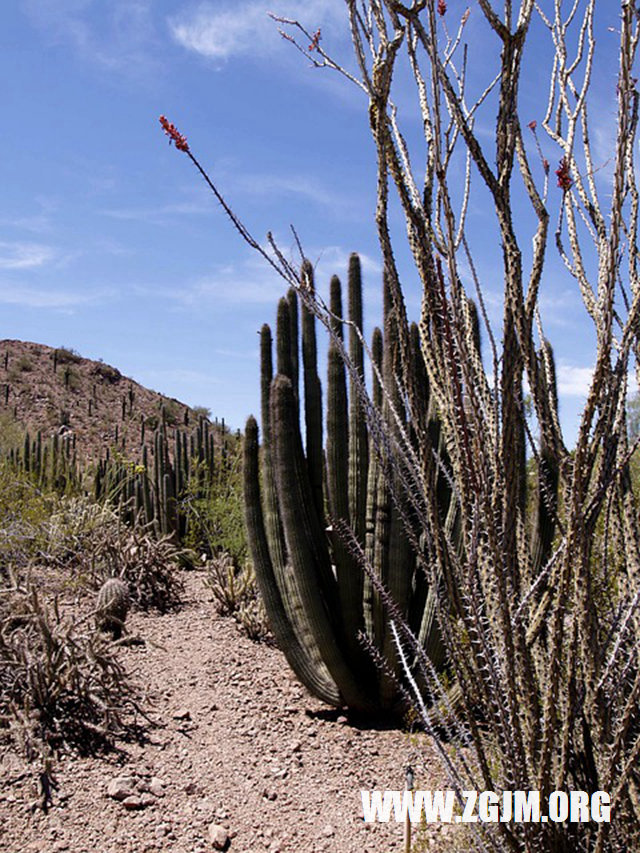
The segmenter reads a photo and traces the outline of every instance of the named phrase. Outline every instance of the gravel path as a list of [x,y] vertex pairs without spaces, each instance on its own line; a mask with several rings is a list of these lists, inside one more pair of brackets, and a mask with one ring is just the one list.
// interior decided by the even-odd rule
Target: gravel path
[[[97,758],[63,756],[56,765],[57,788],[48,815],[38,809],[33,773],[20,777],[25,768],[12,752],[0,753],[0,851],[44,853],[192,853],[219,849],[228,834],[227,847],[232,853],[321,853],[401,853],[403,825],[363,823],[360,789],[403,788],[405,765],[416,762],[417,749],[427,767],[438,767],[428,740],[398,731],[357,727],[340,714],[313,700],[293,678],[279,649],[253,643],[239,633],[233,620],[217,617],[200,573],[186,574],[186,602],[179,612],[162,616],[135,614],[127,623],[131,632],[145,638],[145,644],[121,649],[127,669],[147,690],[153,718],[161,723],[145,745],[118,743],[123,752]],[[417,770],[420,787],[443,787],[443,779],[433,772],[427,784],[424,767]]]

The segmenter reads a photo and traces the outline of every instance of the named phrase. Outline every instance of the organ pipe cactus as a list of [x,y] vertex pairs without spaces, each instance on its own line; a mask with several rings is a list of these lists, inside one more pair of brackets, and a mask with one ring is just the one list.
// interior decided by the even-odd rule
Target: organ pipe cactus
[[[273,375],[273,340],[268,324],[261,331],[262,446],[260,451],[257,421],[251,416],[246,425],[244,452],[245,513],[250,547],[258,584],[275,637],[300,681],[316,696],[331,705],[369,712],[398,709],[400,673],[388,620],[389,600],[436,665],[443,665],[445,657],[436,619],[436,598],[416,557],[422,548],[422,530],[414,523],[389,481],[388,463],[369,428],[359,385],[364,379],[362,284],[358,255],[350,257],[348,288],[348,340],[345,341],[341,282],[334,276],[330,286],[331,341],[329,345],[324,418],[318,366],[315,317],[304,298],[300,306],[303,395],[298,393],[298,314],[295,290],[279,301],[275,346],[277,374]],[[459,510],[447,477],[449,465],[437,408],[430,394],[417,325],[407,323],[384,284],[384,331],[374,330],[370,354],[375,367],[370,400],[392,429],[406,431],[420,459],[424,443],[436,449],[439,460],[432,478],[440,517],[447,536],[459,537]],[[554,469],[549,453],[538,488],[534,522],[539,528],[534,562],[540,567],[548,557],[554,533]],[[481,358],[477,314],[470,302],[467,313],[468,337]],[[300,278],[305,291],[314,292],[313,269],[305,260]],[[411,417],[401,390],[411,384]],[[386,663],[381,669],[372,663],[371,646]],[[358,546],[354,547],[341,532],[347,524]],[[540,355],[552,365],[552,354],[548,348]],[[401,358],[405,346],[409,357]]]
[[141,465],[127,460],[116,454],[109,454],[97,464],[93,491],[97,500],[107,499],[116,504],[126,523],[149,526],[157,535],[171,535],[178,541],[182,541],[187,533],[187,515],[181,502],[187,492],[196,500],[206,497],[216,475],[225,464],[226,454],[226,438],[222,432],[221,447],[217,452],[214,431],[206,419],[201,418],[191,433],[176,427],[171,437],[164,413],[157,427],[147,443],[143,420],[141,432]]
[[[315,695],[331,704],[370,712],[392,707],[397,698],[391,678],[380,674],[357,638],[365,633],[380,651],[389,650],[390,640],[384,617],[383,599],[337,531],[340,524],[348,524],[367,551],[375,578],[391,588],[407,589],[416,583],[416,567],[402,523],[395,519],[367,429],[365,414],[355,385],[364,372],[364,350],[362,342],[362,289],[359,259],[355,254],[350,259],[348,295],[349,334],[347,343],[350,362],[356,374],[348,377],[341,349],[344,339],[341,281],[334,277],[331,283],[332,340],[329,347],[326,401],[326,446],[323,453],[322,390],[318,374],[315,317],[304,301],[301,306],[305,438],[303,446],[294,374],[289,354],[299,349],[291,344],[293,291],[279,303],[276,345],[278,373],[272,378],[271,330],[263,326],[261,352],[263,441],[261,478],[258,474],[257,424],[253,418],[248,420],[245,438],[245,499],[249,542],[261,593],[275,634],[296,674]],[[312,267],[305,261],[301,276],[308,290],[314,287]],[[375,351],[388,353],[377,330],[374,343]],[[401,611],[409,617],[408,595]]]
[[75,434],[56,434],[44,440],[39,430],[33,440],[27,430],[24,435],[21,448],[14,448],[4,453],[0,450],[0,458],[4,457],[10,465],[28,475],[39,488],[51,489],[63,494],[77,490],[80,486],[81,474],[77,459]]

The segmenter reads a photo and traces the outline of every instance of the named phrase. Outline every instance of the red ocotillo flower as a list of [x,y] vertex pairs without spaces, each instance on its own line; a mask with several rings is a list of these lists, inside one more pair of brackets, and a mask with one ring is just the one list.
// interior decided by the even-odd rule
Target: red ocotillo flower
[[311,43],[309,45],[308,49],[310,52],[319,49],[319,43],[321,39],[321,30],[320,28],[313,34]]
[[173,123],[169,122],[165,116],[161,115],[159,119],[161,125],[165,133],[169,138],[169,143],[173,142],[178,150],[185,152],[189,152],[189,146],[186,137],[179,132]]
[[565,192],[571,188],[573,183],[570,173],[570,169],[568,160],[565,155],[561,160],[559,164],[559,167],[555,172],[558,179],[557,186]]
[[437,9],[437,11],[440,16],[444,16],[447,10],[447,6],[445,0],[438,0]]

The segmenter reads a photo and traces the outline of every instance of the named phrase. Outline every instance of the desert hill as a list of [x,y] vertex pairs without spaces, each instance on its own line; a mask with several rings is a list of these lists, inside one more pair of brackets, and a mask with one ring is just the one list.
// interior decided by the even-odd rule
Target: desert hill
[[0,438],[4,447],[21,439],[22,432],[27,429],[32,436],[41,431],[44,439],[56,433],[75,435],[78,458],[88,462],[96,460],[109,448],[116,446],[131,459],[138,459],[142,428],[152,431],[159,422],[164,407],[166,423],[170,426],[194,425],[202,412],[147,388],[120,373],[118,369],[105,363],[84,358],[72,349],[50,347],[37,343],[14,340],[0,340]]

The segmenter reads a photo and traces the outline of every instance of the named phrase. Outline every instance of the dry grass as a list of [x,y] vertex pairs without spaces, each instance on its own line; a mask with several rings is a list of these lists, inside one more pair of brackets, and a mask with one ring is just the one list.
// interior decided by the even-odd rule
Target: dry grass
[[247,636],[253,640],[264,640],[271,636],[265,612],[261,601],[258,596],[254,571],[249,563],[239,569],[229,554],[221,554],[206,564],[207,576],[205,583],[212,592],[216,609],[219,614],[232,616]]
[[76,618],[64,613],[57,598],[46,600],[28,575],[20,584],[10,584],[0,589],[0,730],[20,744],[29,760],[46,758],[52,748],[69,743],[84,753],[106,744],[115,733],[126,731],[122,713],[128,705],[135,707],[135,692],[122,665],[117,658],[117,648],[94,629],[92,620],[87,616]]

